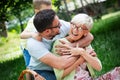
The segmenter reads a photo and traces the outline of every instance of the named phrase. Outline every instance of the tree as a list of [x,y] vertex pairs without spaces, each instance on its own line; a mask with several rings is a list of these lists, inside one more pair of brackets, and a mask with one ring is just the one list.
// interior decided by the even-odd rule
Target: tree
[[13,4],[13,1],[8,0],[10,1],[5,0],[1,0],[0,3],[0,37],[3,36],[3,37],[7,37],[7,33],[5,23],[5,21],[9,21],[7,19],[8,17],[8,13],[7,15],[8,7],[9,9],[11,5],[9,4]]
[[[0,37],[3,36],[3,37],[7,37],[7,32],[6,28],[5,21],[9,21],[10,19],[11,14],[13,17],[13,15],[17,17],[18,18],[21,25],[22,27],[22,19],[21,12],[26,9],[28,9],[28,7],[31,7],[32,0],[13,0],[15,1],[11,0],[1,0],[0,3]],[[23,30],[23,27],[20,28]]]
[[[66,0],[52,0],[52,3],[57,9],[58,16],[63,19],[68,21],[69,20],[71,19],[70,12],[69,12]],[[63,8],[63,6],[64,4],[65,8]],[[62,3],[63,3],[63,4],[62,5]],[[61,8],[61,6],[62,6],[62,7]]]
[[21,30],[22,32],[24,29],[23,23],[22,20],[23,22],[25,18],[29,16],[25,14],[29,14],[30,15],[28,11],[27,12],[28,13],[25,13],[27,9],[28,10],[31,8],[31,3],[30,5],[31,1],[32,0],[24,0],[24,3],[23,1],[19,1],[14,4],[14,7],[11,8],[11,12],[10,13],[15,16],[18,20],[20,24]]

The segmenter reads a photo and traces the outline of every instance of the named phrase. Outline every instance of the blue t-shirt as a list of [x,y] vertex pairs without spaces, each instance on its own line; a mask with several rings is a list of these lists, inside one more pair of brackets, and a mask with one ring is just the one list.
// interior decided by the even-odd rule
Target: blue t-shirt
[[31,56],[29,67],[30,69],[35,70],[51,70],[49,71],[53,70],[52,67],[49,66],[41,62],[39,59],[49,53],[50,53],[51,48],[52,50],[52,45],[55,40],[65,37],[68,33],[70,29],[70,23],[66,22],[62,20],[60,20],[61,25],[60,30],[60,34],[56,35],[52,40],[48,40],[44,38],[43,37],[41,42],[36,40],[32,38],[28,39],[27,44],[27,49],[29,52]]

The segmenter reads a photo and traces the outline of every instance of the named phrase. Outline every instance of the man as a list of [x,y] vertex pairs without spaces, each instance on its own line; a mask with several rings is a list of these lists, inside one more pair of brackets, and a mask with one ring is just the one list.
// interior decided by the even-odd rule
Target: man
[[[33,38],[39,40],[41,40],[41,37],[38,36],[37,31],[34,26],[33,24],[33,20],[35,15],[33,15],[33,17],[28,21],[27,26],[24,31],[20,34],[21,40],[21,48],[23,52],[26,66],[28,68],[29,63],[30,59],[30,56],[28,50],[26,48],[26,43],[27,39],[32,37]],[[51,9],[52,5],[51,7],[51,0],[33,0],[33,6],[35,14],[40,11],[46,9]],[[27,74],[26,77],[27,80],[32,80],[29,78],[31,78],[30,74]]]
[[[57,39],[59,39],[66,36],[69,30],[69,26],[65,26],[64,25],[61,20],[61,24],[60,21],[58,17],[53,10],[49,9],[48,9],[41,11],[37,13],[34,19],[34,23],[35,27],[39,33],[39,34],[42,38],[42,40],[41,41],[37,41],[37,40],[32,38],[28,39],[27,45],[27,49],[29,52],[31,56],[29,67],[31,69],[35,71],[44,77],[45,77],[46,80],[56,80],[56,78],[53,71],[52,67],[59,69],[63,69],[68,67],[73,64],[76,60],[78,58],[66,56],[61,57],[57,57],[50,52],[50,51],[52,47],[53,46],[51,46],[53,42]],[[62,24],[63,26],[61,26]]]
[[[31,37],[36,39],[39,40],[42,38],[38,36],[36,28],[34,27],[33,20],[35,15],[33,15],[33,17],[28,21],[27,26],[24,31],[20,34],[21,40],[21,46],[23,51],[26,64],[27,67],[29,64],[30,56],[28,55],[28,51],[26,49],[26,42],[27,40],[25,39],[31,38]],[[33,0],[33,3],[35,14],[40,11],[46,9],[51,9],[52,5],[51,7],[51,0]]]

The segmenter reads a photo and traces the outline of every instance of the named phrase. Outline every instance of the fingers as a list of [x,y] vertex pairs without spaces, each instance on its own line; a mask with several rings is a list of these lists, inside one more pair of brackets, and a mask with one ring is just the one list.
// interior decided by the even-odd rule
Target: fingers
[[61,42],[59,43],[65,44],[66,42],[62,40],[58,40]]
[[56,52],[60,55],[61,55],[68,54],[66,55],[70,54],[70,50],[61,48],[56,48]]
[[93,51],[93,52],[89,54],[95,57],[96,56],[97,56],[95,52]]
[[70,49],[72,48],[68,45],[58,44],[60,45],[56,45],[55,48],[59,48],[58,49],[60,48],[65,49]]

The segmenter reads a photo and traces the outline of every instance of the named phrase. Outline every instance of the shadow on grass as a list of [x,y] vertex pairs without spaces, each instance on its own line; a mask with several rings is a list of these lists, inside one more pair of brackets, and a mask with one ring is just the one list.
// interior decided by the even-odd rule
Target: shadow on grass
[[0,80],[17,80],[19,76],[23,69],[24,71],[25,67],[24,60],[23,56],[20,56],[20,57],[13,60],[5,61],[7,62],[0,63]]

